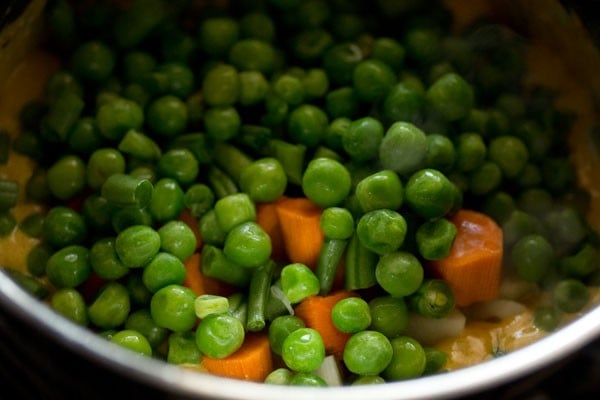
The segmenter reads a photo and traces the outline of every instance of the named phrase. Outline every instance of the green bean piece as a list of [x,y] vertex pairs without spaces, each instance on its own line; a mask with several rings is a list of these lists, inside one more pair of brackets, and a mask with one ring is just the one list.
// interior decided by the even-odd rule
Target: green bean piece
[[454,299],[454,295],[451,288],[444,280],[438,279],[425,279],[422,283],[418,290],[409,297],[408,301],[411,309],[428,318],[442,318],[448,315],[454,308],[455,303]]
[[171,148],[176,149],[174,148],[186,149],[192,153],[197,160],[199,164],[207,164],[211,162],[212,158],[209,148],[208,140],[206,135],[202,133],[191,133],[179,135],[172,140],[171,144]]
[[80,157],[73,155],[65,155],[56,161],[47,171],[47,181],[49,190],[54,196],[60,200],[66,200],[72,198],[83,190],[86,184],[86,169],[85,164]]
[[114,333],[110,339],[111,342],[116,344],[122,347],[146,357],[152,357],[152,349],[146,337],[142,334],[134,330],[129,329],[125,329]]
[[256,220],[256,212],[255,205],[247,194],[243,193],[236,193],[219,199],[215,204],[214,211],[215,209],[216,218],[222,230],[227,233],[236,226],[248,222],[252,222]]
[[281,355],[287,367],[296,372],[308,372],[313,371],[319,367],[325,358],[325,350],[322,338],[316,330],[309,328],[299,328],[289,333],[287,337],[283,340]]
[[226,233],[220,226],[217,220],[215,211],[212,209],[208,211],[200,218],[198,228],[199,226],[199,231],[204,243],[216,246],[220,246],[225,242]]
[[17,204],[17,200],[19,191],[19,186],[17,182],[12,180],[0,179],[0,211],[6,211],[12,208]]
[[238,319],[228,314],[212,314],[201,320],[196,330],[196,343],[202,354],[219,359],[226,357],[232,354],[241,347],[244,340],[245,334],[244,327]]
[[17,285],[26,292],[38,299],[43,299],[47,297],[50,292],[48,288],[43,282],[27,274],[11,268],[0,267],[0,273],[4,273]]
[[395,122],[387,130],[381,142],[379,152],[379,157],[383,168],[391,170],[401,175],[412,173],[422,166],[427,153],[427,138],[424,132],[411,123],[405,122]]
[[393,350],[393,355],[391,361],[382,374],[387,381],[394,381],[416,377],[420,376],[424,373],[426,365],[426,356],[425,351],[419,342],[412,338],[405,336],[400,336],[390,340]]
[[581,279],[590,276],[597,270],[598,264],[598,250],[592,243],[585,243],[574,254],[564,257],[559,260],[559,269],[568,276]]
[[281,271],[280,279],[281,281],[281,289],[291,304],[296,304],[300,302],[304,299],[309,296],[318,294],[320,289],[320,284],[319,280],[313,271],[308,268],[305,264],[297,263],[293,263],[285,266]]
[[49,156],[44,150],[44,148],[46,141],[37,134],[32,132],[26,131],[16,137],[13,141],[12,148],[16,153],[28,156],[33,159],[38,160],[43,163],[49,163]]
[[287,177],[283,167],[277,159],[270,157],[266,157],[255,161],[242,170],[239,176],[239,182],[240,188],[243,192],[247,193],[254,202],[271,202],[283,195],[287,186]]
[[305,145],[299,144],[295,144],[281,140],[274,139],[269,142],[268,149],[269,154],[280,162],[286,174],[288,181],[293,184],[301,185],[304,167],[305,154],[307,149]]
[[251,124],[243,124],[240,129],[240,131],[236,139],[236,143],[238,143],[242,146],[257,152],[262,152],[267,146],[269,142],[274,136],[272,129],[266,126]]
[[456,187],[446,176],[437,170],[429,169],[423,169],[414,173],[409,179],[405,187],[405,202],[418,214],[427,219],[432,219],[441,217],[445,215],[454,208]]
[[158,27],[167,14],[165,2],[159,0],[135,0],[131,6],[126,10],[118,15],[113,28],[113,33],[118,45],[123,48],[133,48],[142,42],[145,38],[149,36],[154,29]]
[[148,205],[151,214],[154,220],[160,223],[164,223],[177,218],[181,213],[185,207],[184,202],[184,192],[179,184],[175,179],[169,178],[163,178],[154,184],[151,199]]
[[139,179],[127,174],[120,173],[116,173],[109,176],[104,182],[101,187],[101,195],[109,201],[109,203],[122,207],[129,206],[144,207],[151,202],[153,191],[153,185],[147,179]]
[[235,263],[246,268],[255,268],[263,264],[270,258],[272,249],[271,240],[269,236],[260,225],[252,221],[248,221],[237,225],[230,229],[227,233],[223,247],[223,251],[226,257]]
[[393,349],[389,339],[380,332],[369,330],[364,330],[352,335],[344,348],[343,359],[345,365],[353,374],[370,376],[377,375],[384,371],[392,359],[393,353]]
[[375,270],[378,259],[378,255],[363,245],[359,238],[358,234],[354,233],[349,240],[345,255],[344,273],[345,281],[345,289],[350,290],[365,289],[373,286],[377,283],[375,276]]
[[159,289],[152,297],[150,303],[150,310],[152,318],[157,325],[175,332],[185,332],[191,330],[197,321],[194,304],[196,296],[192,290],[184,286],[176,284],[172,284]]
[[323,243],[315,270],[315,274],[320,284],[319,294],[324,295],[330,292],[333,286],[340,263],[342,260],[348,243],[348,239],[328,239],[326,238]]
[[191,332],[172,332],[168,338],[168,345],[167,362],[171,364],[180,365],[195,365],[199,363],[202,357],[202,355],[195,342],[195,333]]
[[115,241],[115,249],[120,260],[129,268],[137,268],[146,266],[154,257],[159,252],[160,246],[160,234],[150,226],[140,225],[129,226],[118,234]]
[[89,320],[87,313],[87,307],[84,299],[80,292],[72,288],[64,288],[58,290],[51,295],[50,304],[55,311],[74,322],[82,326],[88,326]]
[[59,248],[70,245],[83,243],[88,231],[85,221],[80,214],[69,208],[64,206],[56,206],[49,210],[44,220],[42,228],[42,235],[45,241],[50,245]]
[[78,95],[72,92],[65,92],[56,98],[51,104],[49,109],[41,122],[41,135],[45,138],[52,142],[58,142],[62,143],[66,142],[69,134],[71,130],[82,113],[84,109],[85,104],[82,98]]
[[135,206],[118,207],[115,212],[111,216],[111,226],[114,232],[119,233],[130,227],[137,225],[152,226],[154,223],[152,216],[147,207],[142,208]]
[[265,316],[265,311],[269,295],[275,264],[271,261],[267,261],[266,263],[258,267],[253,271],[249,286],[248,294],[248,312],[246,326],[247,331],[262,331],[266,325]]
[[161,149],[155,141],[143,133],[132,129],[126,132],[126,133],[118,144],[118,149],[123,153],[142,161],[155,161],[159,159],[162,153]]
[[228,297],[229,311],[228,309],[227,313],[236,318],[241,322],[243,326],[246,326],[248,311],[248,306],[247,297],[245,293],[240,292],[236,292]]
[[213,149],[213,156],[214,160],[222,170],[230,176],[235,182],[239,183],[242,173],[253,164],[254,160],[241,150],[227,143],[217,143]]
[[583,309],[590,299],[590,293],[588,288],[580,281],[573,279],[563,279],[557,283],[552,290],[552,302],[559,310],[568,313],[575,313]]
[[147,340],[152,349],[156,349],[166,340],[169,333],[167,329],[159,326],[153,321],[150,311],[147,309],[140,309],[131,313],[127,318],[124,325],[125,329],[128,329],[136,331],[142,334]]
[[428,221],[419,226],[416,232],[416,239],[417,246],[422,257],[428,260],[433,260],[445,258],[449,253],[455,238],[457,231],[456,226],[445,218],[441,218]]
[[119,260],[115,247],[115,237],[107,237],[97,241],[90,247],[89,258],[92,269],[101,278],[109,280],[115,280],[123,277],[129,272],[129,268]]
[[212,245],[205,244],[202,249],[201,256],[201,266],[203,274],[220,280],[238,287],[246,287],[249,283],[251,279],[252,271],[247,268],[242,267],[234,263],[226,257],[222,250]]
[[140,105],[133,101],[127,99],[117,98],[100,106],[96,114],[96,122],[100,133],[104,138],[115,141],[121,140],[126,133],[131,129],[138,130],[141,128],[144,121],[144,114]]

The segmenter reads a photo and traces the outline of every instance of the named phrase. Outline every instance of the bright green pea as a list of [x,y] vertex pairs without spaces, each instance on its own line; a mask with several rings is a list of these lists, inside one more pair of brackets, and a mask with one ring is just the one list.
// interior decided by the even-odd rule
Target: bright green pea
[[47,262],[46,269],[46,274],[50,282],[58,288],[73,288],[85,282],[90,275],[92,270],[89,260],[89,250],[85,247],[77,245],[71,245],[62,248],[50,256]]
[[126,165],[125,159],[119,151],[113,148],[103,148],[94,151],[89,158],[86,171],[87,183],[92,189],[100,189],[109,176],[115,173],[125,173]]
[[142,279],[144,284],[150,292],[154,293],[166,286],[173,284],[181,284],[186,276],[186,270],[182,261],[172,254],[164,252],[159,252],[144,268]]
[[194,332],[174,332],[169,335],[168,342],[167,362],[169,363],[178,365],[183,364],[197,364],[200,362],[202,355],[196,344]]
[[281,272],[281,287],[288,300],[293,304],[298,303],[308,296],[318,294],[320,287],[319,281],[315,274],[306,265],[299,263],[285,265]]
[[228,356],[232,354],[241,347],[245,337],[244,328],[241,322],[236,318],[228,314],[212,314],[202,319],[196,330],[196,343],[201,352],[207,356],[220,359]]
[[42,226],[42,236],[47,243],[56,248],[60,248],[69,245],[79,244],[83,242],[88,232],[87,226],[83,217],[75,211],[65,206],[55,206],[47,213]]
[[427,152],[428,144],[427,137],[423,131],[412,124],[407,122],[395,122],[387,130],[381,142],[379,150],[379,157],[383,169],[388,169],[403,175],[411,173],[417,170],[424,162]]
[[129,315],[125,323],[124,328],[136,331],[144,336],[152,349],[155,349],[163,343],[167,337],[169,333],[167,329],[158,326],[154,321],[149,310],[144,308],[145,309],[140,309],[133,312]]
[[423,169],[413,174],[408,181],[405,188],[405,198],[406,202],[416,213],[425,218],[430,219],[438,218],[447,214],[455,206],[456,187],[444,174],[436,170],[430,169]]
[[142,267],[148,264],[153,257],[158,253],[161,243],[160,236],[157,231],[151,227],[143,225],[135,225],[125,229],[117,235],[115,242],[115,249],[119,258],[127,267],[132,268]]
[[254,203],[246,193],[237,193],[222,198],[217,201],[214,208],[216,220],[223,231],[226,233],[236,226],[246,222],[251,222],[256,220],[256,211]]
[[110,140],[120,140],[130,129],[139,130],[144,122],[144,113],[140,105],[131,100],[118,98],[100,106],[96,114],[96,121],[98,129],[102,136]]
[[274,370],[268,374],[264,381],[265,384],[280,385],[290,385],[291,380],[294,376],[294,373],[288,369],[281,367],[283,368],[278,368]]
[[353,334],[345,345],[343,356],[343,360],[345,365],[353,374],[372,376],[377,375],[384,371],[392,359],[393,351],[390,341],[386,336],[376,331],[366,330]]
[[278,355],[281,355],[283,343],[284,341],[290,333],[298,329],[306,327],[303,320],[293,315],[281,315],[272,320],[269,326],[268,331],[270,346],[273,352]]
[[388,381],[394,381],[418,377],[422,375],[425,370],[426,362],[426,355],[424,350],[420,343],[409,337],[401,336],[390,340],[393,351],[393,355],[391,361],[387,367],[383,372],[383,377]]
[[315,147],[322,141],[325,136],[329,123],[327,114],[319,108],[310,104],[303,104],[294,109],[289,115],[288,124],[288,134],[293,141],[310,147]]
[[380,332],[389,338],[397,337],[403,333],[408,323],[408,308],[404,299],[400,297],[383,296],[372,299],[369,303],[370,312],[372,321],[370,329]]
[[407,225],[406,221],[402,215],[395,211],[387,209],[377,209],[366,213],[359,219],[356,230],[359,240],[365,247],[374,252],[381,255],[390,253],[398,249],[403,243],[405,239],[407,231]]
[[169,178],[162,178],[155,183],[153,190],[152,197],[150,201],[149,208],[151,214],[155,221],[162,223],[175,219],[180,215],[184,208],[184,193],[180,185],[175,179]]
[[131,308],[129,294],[127,288],[118,282],[109,282],[101,288],[98,295],[88,307],[88,314],[91,323],[100,328],[107,329],[113,329],[122,325],[126,320]]
[[168,222],[162,226],[157,231],[160,237],[160,249],[179,258],[182,262],[186,260],[195,252],[197,245],[197,241],[193,231],[185,222],[175,220]]
[[345,240],[350,238],[354,232],[354,218],[348,209],[339,207],[330,207],[323,210],[320,220],[320,226],[323,231],[326,238],[337,240]]
[[381,170],[361,180],[357,185],[355,191],[356,197],[361,208],[365,213],[376,209],[388,209],[395,210],[399,209],[403,202],[404,188],[399,176],[393,171],[389,170]]
[[315,374],[308,372],[297,372],[291,379],[289,383],[290,386],[298,386],[321,387],[326,387],[328,386],[325,380],[319,376]]
[[184,189],[195,181],[199,173],[199,163],[196,157],[190,150],[183,148],[174,148],[164,153],[158,161],[157,168],[158,171],[161,176],[175,179]]
[[111,342],[112,342],[137,353],[144,356],[151,357],[152,355],[152,349],[147,339],[140,333],[134,330],[130,329],[126,329],[118,332],[114,334],[111,338]]
[[364,330],[369,327],[372,321],[369,308],[369,304],[361,298],[357,297],[353,297],[349,298],[343,299],[336,303],[332,309],[331,314],[332,321],[336,328],[345,333],[355,333]]
[[423,374],[432,374],[438,372],[440,372],[445,365],[448,359],[448,355],[444,352],[433,347],[424,347],[425,354],[426,358],[426,365]]
[[456,226],[451,222],[444,218],[440,218],[433,220],[427,221],[420,226],[416,232],[416,241],[419,252],[424,259],[431,260],[435,260],[445,258],[449,253],[457,232]]
[[50,304],[53,309],[62,315],[80,325],[87,326],[89,321],[87,313],[87,307],[82,296],[76,289],[70,288],[64,288],[56,291],[52,296],[50,300]]
[[85,188],[86,182],[86,165],[80,157],[73,155],[67,155],[58,159],[47,171],[47,181],[50,192],[57,198],[61,200],[66,200],[81,192]]
[[342,145],[347,154],[355,161],[360,162],[371,160],[377,157],[380,144],[384,134],[384,128],[380,121],[372,117],[363,117],[352,122],[349,127],[344,133],[342,137]]
[[191,289],[177,284],[172,284],[159,289],[152,297],[150,303],[150,310],[153,319],[158,326],[177,332],[183,332],[191,330],[196,323],[197,319],[194,306],[196,295]]
[[320,158],[310,161],[302,177],[302,188],[304,193],[307,197],[318,205],[324,207],[330,207],[338,205],[347,197],[351,189],[351,178],[347,169],[339,162],[332,159],[324,158]]
[[424,274],[423,268],[419,260],[411,254],[406,252],[395,252],[384,254],[380,259],[376,267],[375,273],[377,281],[384,290],[393,296],[401,297],[410,295],[416,291],[420,286],[423,280]]
[[363,385],[380,384],[385,383],[385,380],[381,377],[377,375],[373,376],[369,375],[363,375],[361,376],[360,376],[352,382],[351,386],[359,385]]
[[325,349],[323,341],[319,333],[315,330],[311,328],[299,328],[289,334],[283,342],[281,355],[286,365],[292,370],[298,372],[310,372],[316,370],[322,363],[325,357]]
[[287,177],[281,163],[275,158],[267,157],[255,161],[249,166],[242,171],[239,182],[241,190],[249,195],[254,202],[268,202],[276,200],[284,193],[287,186]]
[[225,239],[223,250],[226,257],[238,265],[248,268],[255,268],[265,263],[270,257],[272,248],[271,245],[271,240],[269,236],[260,225],[255,222],[250,221],[239,224],[229,230]]

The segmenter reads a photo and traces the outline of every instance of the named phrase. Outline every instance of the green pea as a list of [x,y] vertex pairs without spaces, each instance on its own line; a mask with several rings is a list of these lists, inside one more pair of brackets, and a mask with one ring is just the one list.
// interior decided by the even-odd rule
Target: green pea
[[331,314],[332,321],[336,328],[345,333],[355,333],[367,329],[371,324],[371,317],[369,305],[366,301],[358,297],[352,297],[350,298],[343,299],[336,303],[332,309]]
[[27,256],[27,270],[32,276],[36,277],[40,277],[45,275],[46,269],[46,265],[48,260],[54,251],[52,247],[48,243],[41,242],[32,247]]
[[376,331],[367,330],[353,334],[345,345],[343,356],[343,360],[346,367],[353,373],[360,375],[374,376],[379,374],[384,371],[392,359],[393,351],[390,341],[386,336]]
[[181,284],[184,280],[186,276],[186,269],[181,260],[172,254],[163,252],[159,252],[144,268],[142,279],[149,291],[153,293],[166,286],[173,284]]
[[237,109],[231,106],[223,106],[219,107],[212,107],[206,110],[204,114],[204,127],[207,135],[212,139],[219,141],[226,141],[237,136],[240,132],[242,121]]
[[174,332],[169,335],[168,342],[167,362],[173,364],[179,365],[184,364],[189,364],[194,365],[199,363],[202,357],[202,355],[195,342],[195,332]]
[[87,326],[88,322],[87,307],[82,296],[76,289],[70,288],[64,288],[56,291],[52,296],[50,300],[51,307],[60,314],[80,325]]
[[349,86],[344,86],[327,92],[325,99],[325,109],[332,118],[343,118],[341,117],[349,118],[353,117],[357,111],[360,104],[353,88]]
[[203,21],[200,26],[198,33],[199,45],[207,54],[215,56],[221,56],[227,54],[232,45],[239,39],[239,26],[237,21],[232,18],[226,17],[211,17]]
[[124,276],[129,272],[129,268],[120,261],[115,248],[115,237],[106,237],[95,242],[90,249],[89,256],[90,263],[92,268],[97,275],[103,279],[114,280],[118,279]]
[[497,191],[488,196],[484,202],[482,210],[488,215],[494,219],[498,224],[502,225],[504,222],[517,207],[513,198],[510,194],[504,191]]
[[147,339],[140,333],[134,330],[130,329],[126,329],[116,332],[111,338],[111,342],[135,352],[143,356],[152,357],[152,349]]
[[184,189],[195,181],[199,173],[199,162],[190,150],[183,148],[178,149],[176,148],[168,151],[162,155],[158,161],[157,168],[158,171],[161,176],[175,179]]
[[407,231],[407,224],[405,219],[402,215],[395,211],[387,209],[376,209],[361,216],[358,222],[356,230],[359,240],[365,247],[374,252],[381,255],[393,252],[399,248],[403,243],[405,239]]
[[445,365],[448,359],[448,355],[444,352],[433,347],[424,347],[425,354],[426,358],[426,364],[424,369],[423,374],[432,374],[438,372],[440,372]]
[[499,166],[493,162],[485,161],[469,175],[469,190],[476,195],[485,195],[490,193],[499,188],[502,182],[502,172]]
[[320,220],[320,226],[326,238],[337,240],[345,240],[350,238],[354,232],[354,219],[349,210],[339,207],[330,207],[323,210]]
[[214,192],[212,190],[208,185],[199,183],[190,186],[186,191],[184,195],[184,201],[185,207],[189,209],[192,214],[196,217],[200,217],[210,210],[214,206],[215,198]]
[[16,220],[10,211],[0,211],[0,237],[6,236],[13,232],[17,224]]
[[239,71],[258,71],[264,74],[269,74],[275,69],[276,58],[275,49],[268,43],[255,39],[248,38],[237,41],[231,48],[228,55],[229,62],[235,66]]
[[393,351],[393,355],[391,361],[383,373],[384,378],[388,381],[395,381],[417,377],[422,375],[425,370],[426,362],[426,354],[421,344],[414,339],[404,336],[400,336],[390,340]]
[[79,154],[90,154],[96,149],[102,147],[104,140],[98,129],[95,118],[87,116],[89,117],[80,117],[74,124],[68,137],[67,142],[70,148]]
[[426,100],[429,107],[447,121],[455,121],[467,116],[473,106],[474,100],[473,88],[458,74],[451,72],[445,74],[436,80],[428,89],[426,93]]
[[268,234],[255,222],[250,221],[239,224],[232,228],[227,234],[225,240],[223,249],[225,256],[238,265],[248,268],[255,268],[265,263],[270,257],[272,248],[271,245],[271,240]]
[[376,267],[375,273],[377,281],[383,289],[391,295],[400,297],[409,295],[415,292],[421,285],[424,275],[424,270],[419,260],[411,254],[406,252],[394,252],[382,255]]
[[583,309],[583,308],[588,302],[590,298],[590,293],[588,288],[580,281],[573,279],[564,279],[557,283],[552,290],[552,300],[554,305],[560,310],[567,313],[575,313]]
[[403,202],[404,192],[404,187],[398,175],[394,172],[390,170],[381,170],[361,180],[357,185],[355,191],[356,197],[360,206],[363,211],[367,212],[378,209],[386,209],[396,210],[400,208]]
[[288,126],[288,134],[293,141],[311,147],[318,145],[324,138],[329,123],[327,114],[319,108],[310,104],[303,104],[294,109],[289,115]]
[[305,195],[319,206],[328,207],[339,205],[348,195],[351,189],[351,179],[348,171],[340,162],[326,158],[319,158],[310,161],[302,177],[302,188]]
[[306,73],[301,79],[302,86],[304,91],[304,95],[307,100],[312,100],[324,97],[328,93],[329,89],[329,79],[326,73],[323,69],[319,68],[310,68]]
[[42,229],[42,234],[47,243],[54,247],[58,248],[70,245],[83,243],[87,235],[88,230],[85,221],[81,215],[75,211],[65,206],[57,206],[51,208],[46,215]]
[[163,178],[156,182],[154,186],[149,206],[150,213],[155,221],[162,223],[175,219],[180,215],[184,208],[184,193],[180,185],[175,179],[169,178]]
[[381,377],[377,375],[373,376],[369,375],[362,375],[357,378],[353,381],[351,385],[354,386],[359,385],[363,385],[380,384],[385,383],[385,380]]
[[296,106],[302,103],[305,97],[304,88],[300,79],[292,74],[284,73],[275,80],[273,84],[272,89],[277,96],[278,96],[291,106]]
[[127,99],[117,98],[100,106],[96,114],[96,121],[100,134],[105,138],[111,140],[119,140],[131,129],[140,130],[144,121],[144,113],[140,105],[133,101]]
[[312,28],[303,30],[296,35],[295,35],[291,49],[294,55],[299,59],[304,61],[310,63],[320,60],[323,56],[325,52],[334,42],[333,36],[328,30],[321,28]]
[[141,334],[147,339],[148,343],[152,349],[156,349],[166,340],[169,333],[167,329],[158,326],[153,320],[150,311],[147,309],[140,309],[133,312],[128,316],[124,326],[125,328],[139,332]]
[[75,50],[72,56],[72,68],[75,74],[82,79],[92,81],[101,81],[107,79],[112,74],[115,63],[115,56],[113,52],[107,44],[98,40],[94,40],[84,43]]
[[244,71],[239,73],[239,103],[244,106],[249,106],[257,104],[266,98],[266,96],[269,89],[269,84],[264,75],[258,71]]
[[384,296],[372,299],[369,303],[369,307],[372,321],[370,327],[370,329],[380,332],[389,338],[397,337],[403,333],[408,323],[408,308],[404,299],[400,297]]
[[222,198],[217,201],[214,208],[216,220],[223,231],[227,233],[233,228],[238,225],[247,222],[251,222],[256,220],[256,212],[255,205],[247,194],[243,193],[237,193]]
[[384,128],[380,121],[372,117],[364,117],[352,122],[349,127],[344,133],[342,137],[342,145],[347,154],[355,161],[360,162],[371,160],[377,157],[380,144],[384,134]]
[[442,173],[436,170],[430,169],[424,169],[414,173],[409,179],[405,188],[405,198],[406,202],[416,213],[425,218],[430,219],[438,218],[443,216],[453,209],[455,202],[455,197],[457,189],[453,183]]
[[197,319],[194,306],[196,295],[191,289],[177,284],[172,284],[159,289],[152,297],[150,303],[150,311],[153,319],[157,325],[175,332],[183,332],[191,330],[196,323]]
[[499,166],[505,176],[512,178],[517,177],[521,172],[525,166],[529,158],[529,153],[525,144],[518,138],[514,136],[502,136],[492,139],[489,145],[489,158]]
[[427,152],[427,138],[424,132],[411,123],[405,122],[395,122],[387,130],[381,142],[379,152],[379,158],[383,169],[388,169],[403,175],[411,173],[415,171],[423,165]]
[[281,355],[284,341],[290,333],[298,329],[306,327],[303,320],[293,315],[281,315],[272,320],[269,326],[268,331],[270,346],[273,352],[278,355]]
[[368,59],[358,63],[354,69],[353,74],[353,86],[359,99],[369,102],[375,102],[385,97],[389,91],[391,87],[395,84],[397,79],[395,74],[391,67],[379,60],[375,59]]
[[[408,57],[414,59],[421,65],[429,64],[439,57],[441,46],[440,35],[438,31],[432,27],[416,25],[405,34],[403,43]],[[387,7],[393,8],[396,13],[407,11],[406,6],[405,1],[395,4],[391,2],[386,2]]]
[[114,329],[124,324],[130,311],[131,306],[130,301],[129,294],[126,287],[117,282],[109,282],[101,288],[98,295],[88,307],[88,314],[91,323],[100,328],[105,329]]
[[220,359],[228,356],[232,354],[241,347],[245,337],[244,328],[241,322],[236,318],[228,314],[212,314],[202,319],[196,330],[196,343],[201,352],[207,356]]
[[371,57],[382,61],[395,71],[399,71],[404,62],[406,52],[403,46],[396,40],[390,37],[379,37],[374,40],[371,47]]
[[280,385],[290,385],[292,380],[295,375],[289,369],[281,367],[283,368],[278,368],[274,370],[268,374],[264,381],[265,384]]
[[363,60],[364,55],[360,47],[354,43],[340,43],[332,46],[326,51],[323,57],[323,66],[333,83],[341,85],[346,85],[351,83],[353,79],[354,68]]
[[125,229],[117,235],[115,242],[115,249],[119,258],[123,264],[130,268],[137,268],[147,265],[158,252],[160,248],[160,236],[156,230],[148,226],[142,225],[135,225]]
[[561,321],[561,315],[559,311],[552,307],[540,307],[535,310],[534,314],[534,318],[533,322],[535,326],[547,332],[550,332],[556,329],[560,325]]
[[297,372],[291,379],[289,383],[290,386],[299,386],[320,387],[324,387],[328,386],[325,380],[319,376],[313,373],[309,372]]
[[322,363],[325,357],[325,349],[323,341],[319,333],[315,330],[311,328],[300,328],[290,333],[285,339],[282,346],[282,357],[285,364],[292,370],[298,372],[310,372],[316,370]]
[[456,158],[456,163],[455,165],[457,169],[464,172],[473,170],[479,167],[484,161],[487,153],[487,149],[483,139],[478,133],[463,133],[455,140]]
[[47,181],[50,192],[57,198],[61,200],[66,200],[71,198],[82,191],[85,187],[86,183],[86,169],[85,164],[80,157],[73,155],[67,155],[58,159],[47,171]]
[[565,257],[559,260],[559,269],[568,276],[581,279],[592,275],[598,268],[597,262],[598,258],[598,252],[596,247],[590,243],[586,243],[573,254]]
[[240,176],[240,187],[242,191],[248,194],[253,201],[258,202],[268,202],[273,201],[278,198],[284,193],[287,186],[287,177],[281,164],[277,159],[270,157],[266,157],[255,161],[249,166],[243,170]]
[[451,222],[444,218],[427,221],[418,227],[416,233],[416,240],[417,246],[422,257],[428,260],[433,260],[445,258],[449,253],[457,232],[456,226]]
[[46,267],[46,274],[50,282],[57,287],[62,288],[73,288],[85,282],[90,275],[92,270],[89,260],[89,250],[85,247],[77,245],[69,245],[55,252],[48,260]]
[[160,237],[160,249],[179,258],[182,262],[186,260],[195,252],[197,245],[197,241],[193,231],[185,222],[174,220],[168,222],[162,226],[157,231]]
[[86,173],[87,177],[87,184],[93,189],[100,189],[109,176],[116,173],[124,173],[126,168],[125,159],[119,151],[113,148],[103,148],[94,151],[90,156],[88,161]]
[[383,100],[382,110],[385,120],[393,122],[398,121],[404,121],[412,123],[416,123],[422,118],[423,110],[425,103],[425,98],[423,92],[411,87],[405,83],[401,82],[396,84],[390,88],[387,94]]
[[281,271],[281,288],[287,298],[292,304],[296,304],[300,302],[308,296],[315,295],[319,293],[320,286],[319,281],[315,274],[306,265],[299,263],[293,263],[285,266]]
[[187,126],[188,120],[188,113],[186,104],[182,100],[175,96],[171,95],[166,95],[155,100],[149,105],[146,112],[147,124],[157,135],[168,137],[173,137],[184,132]]
[[510,259],[518,275],[523,279],[530,282],[539,282],[548,274],[554,263],[554,250],[549,242],[542,236],[538,234],[525,235],[517,241],[512,248],[510,254]]

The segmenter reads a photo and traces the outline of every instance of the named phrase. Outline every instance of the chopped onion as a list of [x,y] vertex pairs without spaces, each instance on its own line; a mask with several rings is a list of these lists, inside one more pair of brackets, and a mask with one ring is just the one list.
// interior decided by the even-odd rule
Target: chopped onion
[[281,289],[281,288],[276,285],[272,285],[270,290],[272,295],[283,303],[290,315],[294,315],[294,310],[291,304],[291,303],[285,294]]
[[501,320],[524,312],[528,309],[522,304],[513,300],[503,299],[497,299],[491,301],[483,302],[475,304],[469,307],[465,312],[471,319],[482,320]]
[[337,361],[334,356],[330,355],[324,358],[324,360],[320,367],[317,370],[313,371],[314,374],[320,377],[330,386],[341,386],[343,382],[340,370]]
[[465,326],[466,316],[457,309],[444,318],[436,319],[426,317],[416,313],[409,314],[408,322],[405,334],[417,340],[424,345],[432,345],[445,338],[456,337],[460,335]]

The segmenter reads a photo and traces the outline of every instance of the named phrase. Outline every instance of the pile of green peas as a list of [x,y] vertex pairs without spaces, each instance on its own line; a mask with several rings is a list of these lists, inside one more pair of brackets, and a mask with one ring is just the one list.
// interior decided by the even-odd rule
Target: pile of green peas
[[[129,349],[176,364],[197,364],[203,355],[222,359],[239,349],[247,332],[268,330],[272,351],[284,363],[265,380],[277,384],[326,385],[315,373],[327,357],[321,336],[293,314],[293,307],[310,295],[331,293],[339,261],[345,261],[345,288],[362,295],[337,302],[330,318],[338,330],[351,334],[342,358],[346,382],[362,384],[406,379],[443,370],[446,355],[403,334],[411,311],[432,318],[443,318],[455,308],[451,287],[427,272],[427,261],[447,256],[457,231],[447,218],[462,206],[486,212],[504,229],[505,272],[552,294],[536,313],[535,324],[548,332],[559,326],[564,316],[583,310],[599,280],[597,235],[584,219],[589,198],[577,185],[564,140],[573,117],[554,108],[555,93],[541,87],[523,88],[525,39],[506,27],[477,23],[460,36],[450,35],[451,15],[439,3],[406,1],[286,0],[240,1],[228,9],[210,7],[197,14],[194,1],[135,0],[130,9],[121,10],[106,2],[94,2],[84,10],[64,0],[56,0],[47,8],[48,47],[62,58],[64,66],[45,83],[44,97],[26,105],[19,116],[24,133],[12,142],[6,134],[0,136],[0,161],[6,160],[10,148],[39,162],[24,190],[29,201],[49,204],[48,212],[29,216],[15,228],[41,240],[27,258],[27,274],[9,273],[59,313]],[[256,221],[256,205],[283,197],[306,197],[322,208],[323,249],[317,268],[273,257],[271,238]],[[202,273],[237,288],[232,296],[197,295],[184,285],[186,260],[200,250]],[[19,188],[9,179],[0,181],[0,233],[7,236],[17,225],[11,214]],[[178,219],[184,210],[192,214],[202,238],[201,250],[191,226]]]

